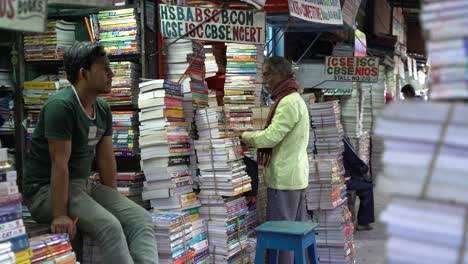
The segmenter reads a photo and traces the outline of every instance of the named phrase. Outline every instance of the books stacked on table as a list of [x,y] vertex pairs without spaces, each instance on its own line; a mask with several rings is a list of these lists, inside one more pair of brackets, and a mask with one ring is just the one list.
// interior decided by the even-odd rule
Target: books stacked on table
[[156,209],[187,209],[196,207],[200,205],[193,193],[192,174],[188,167],[190,163],[190,150],[188,124],[185,119],[182,104],[183,95],[181,86],[176,83],[166,80],[154,80],[140,83],[139,106],[141,110],[139,118],[140,122],[140,135],[139,142],[141,154],[141,166],[146,177],[146,181],[143,191],[143,200],[151,200],[151,206]]
[[245,197],[239,196],[224,198],[218,195],[200,195],[200,199],[203,205],[200,212],[201,217],[207,220],[209,245],[210,263],[243,263],[247,260],[245,243],[247,238],[247,234],[245,218],[248,211],[247,204]]
[[344,179],[344,175],[345,173],[342,160],[332,159],[325,159],[315,160],[310,158],[309,166],[310,170],[309,179],[309,185],[306,192],[307,204],[308,210],[329,210],[340,206],[346,202],[346,187]]
[[102,98],[108,102],[110,106],[131,106],[137,101],[138,93],[138,80],[140,76],[140,65],[129,61],[122,61],[120,62],[110,62],[110,67],[115,75],[112,79],[112,88],[110,93],[102,96]]
[[97,16],[99,27],[99,43],[104,46],[105,51],[110,55],[135,54],[140,52],[140,39],[138,27],[139,21],[138,17],[135,13],[135,8],[127,8],[129,9],[124,9],[100,11]]
[[75,42],[75,31],[76,27],[75,23],[68,22],[62,20],[48,21],[45,33],[24,33],[24,56],[26,61],[39,61],[62,60],[65,50]]
[[130,157],[134,157],[138,149],[138,117],[136,111],[112,111],[113,119],[112,118],[113,128],[113,147],[115,156]]
[[[361,136],[362,132],[362,128],[363,112],[363,96],[358,87],[354,87],[350,96],[343,96],[340,98],[341,116],[342,125],[345,132],[346,136],[352,139],[357,139]],[[359,85],[353,82],[353,86],[357,86]]]
[[342,140],[344,134],[343,127],[341,123],[341,116],[340,107],[338,101],[332,101],[328,102],[310,104],[309,111],[311,118],[311,129],[309,148],[308,152],[314,154],[315,159],[326,159],[330,158],[333,159],[341,156],[344,150],[344,145]]
[[352,217],[351,213],[346,206],[341,206],[333,210],[314,211],[313,221],[320,223],[319,227],[316,230],[317,234],[316,238],[317,244],[317,250],[320,263],[325,263],[329,264],[336,263],[345,263],[350,264],[354,263],[355,251],[353,240],[354,227],[352,221]]
[[0,92],[0,115],[4,121],[3,125],[0,127],[0,131],[3,132],[10,132],[14,131],[15,126],[14,125],[14,113],[13,111],[14,107],[14,103],[13,96],[12,92],[3,92],[5,93]]
[[209,264],[209,248],[207,230],[206,221],[203,219],[199,219],[192,222],[192,243],[191,247],[195,250],[194,263],[197,264]]
[[0,68],[0,87],[13,88],[14,86],[13,80],[12,77],[12,71],[9,69]]
[[[466,38],[468,35],[465,16],[468,9],[468,4],[464,1],[431,1],[423,5],[422,9],[421,18],[423,28],[428,32],[427,45],[428,56],[430,57],[431,72],[430,73],[431,78],[430,97],[433,99],[463,99],[468,98],[468,77],[466,70],[468,63],[468,56],[466,52]],[[451,30],[441,30],[441,28],[446,29]]]
[[466,246],[466,234],[467,210],[466,206],[449,203],[410,198],[394,197],[389,204],[384,210],[380,216],[381,221],[386,224],[387,228],[388,240],[386,244],[386,258],[389,263],[421,263],[421,259],[430,259],[436,263],[445,263],[449,264],[464,263],[468,262],[466,257],[468,249]]
[[160,263],[191,263],[196,252],[191,248],[192,242],[192,223],[189,214],[185,212],[170,212],[154,210],[152,213],[152,217],[154,225],[154,228],[159,256]]
[[22,218],[22,197],[19,191],[16,183],[17,179],[16,171],[12,167],[8,159],[7,148],[2,148],[0,151],[0,260],[6,263],[27,263],[32,256],[25,227]]
[[76,256],[72,248],[69,238],[68,234],[48,234],[40,236],[31,238],[29,241],[32,249],[33,256],[30,263],[60,263],[69,264],[76,263]]

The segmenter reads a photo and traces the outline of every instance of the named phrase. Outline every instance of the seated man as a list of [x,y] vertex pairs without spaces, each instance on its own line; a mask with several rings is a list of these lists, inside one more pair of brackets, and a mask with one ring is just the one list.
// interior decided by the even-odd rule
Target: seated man
[[361,231],[368,230],[372,230],[372,226],[370,224],[374,222],[374,207],[373,186],[371,180],[367,177],[369,168],[359,157],[355,152],[351,144],[346,137],[344,140],[345,150],[343,154],[343,159],[346,175],[346,184],[348,190],[355,190],[360,201],[357,220],[358,224],[355,230]]
[[[79,230],[91,235],[99,243],[104,263],[159,263],[151,216],[146,210],[119,194],[116,188],[116,164],[112,143],[112,113],[107,103],[97,95],[110,93],[114,74],[110,68],[108,59],[102,46],[86,42],[74,44],[65,54],[64,61],[67,78],[73,86],[63,89],[48,99],[41,111],[38,123],[33,135],[31,148],[23,181],[23,194],[32,216],[38,223],[50,223],[52,233],[67,233],[73,238],[76,233],[75,221]],[[86,183],[95,157],[102,184],[91,186]]]

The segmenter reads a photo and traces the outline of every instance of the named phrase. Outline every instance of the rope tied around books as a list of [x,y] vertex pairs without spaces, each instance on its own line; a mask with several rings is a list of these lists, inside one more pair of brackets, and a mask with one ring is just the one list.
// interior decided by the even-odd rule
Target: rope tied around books
[[[211,161],[211,167],[214,179],[215,196],[216,195],[220,195],[218,194],[217,175],[215,170],[214,161],[214,153],[213,155],[214,149],[212,141],[213,137],[211,127],[210,121],[208,115],[208,109],[203,109],[207,122],[209,133],[209,138],[210,136],[209,143],[209,150]],[[212,220],[211,215],[211,208],[209,211],[209,216],[210,220]]]
[[[200,47],[192,58],[188,66],[184,72],[179,79],[177,83],[178,84],[180,84],[181,81],[184,80],[187,74],[191,68],[193,64],[202,51],[203,49],[204,51],[204,47],[201,43],[200,46]],[[193,41],[192,42],[193,44]]]
[[427,193],[431,184],[434,171],[437,161],[438,161],[441,150],[444,144],[449,125],[452,120],[455,109],[455,105],[453,102],[449,107],[447,117],[442,125],[441,131],[439,135],[439,139],[436,144],[432,153],[432,158],[429,165],[428,172],[427,172],[420,197],[421,199],[427,198]]
[[187,235],[186,230],[186,222],[185,215],[182,213],[180,213],[182,218],[183,236],[183,247],[185,259],[185,263],[188,263],[189,258],[188,260],[187,244],[186,235]]
[[244,261],[244,254],[242,254],[242,250],[241,235],[241,226],[239,216],[240,215],[236,216],[236,225],[237,229],[236,232],[239,245],[240,249],[239,253],[241,256],[241,264],[247,263],[245,262]]

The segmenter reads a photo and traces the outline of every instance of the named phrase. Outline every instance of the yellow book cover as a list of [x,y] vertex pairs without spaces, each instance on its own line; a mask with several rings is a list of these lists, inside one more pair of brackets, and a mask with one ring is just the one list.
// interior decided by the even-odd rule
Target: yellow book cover
[[26,81],[25,83],[24,81],[24,89],[28,90],[29,89],[40,89],[53,90],[58,89],[59,85],[58,86],[58,82],[49,81],[47,82]]
[[17,263],[23,263],[23,261],[28,261],[32,258],[33,254],[33,252],[31,248],[27,248],[27,249],[20,251],[16,253],[15,252],[15,256]]

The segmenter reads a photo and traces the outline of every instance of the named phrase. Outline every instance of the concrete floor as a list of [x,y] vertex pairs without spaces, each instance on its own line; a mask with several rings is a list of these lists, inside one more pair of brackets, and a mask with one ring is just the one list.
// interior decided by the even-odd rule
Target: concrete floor
[[375,211],[376,223],[373,224],[374,229],[370,231],[359,231],[355,233],[354,240],[356,247],[357,258],[356,259],[356,264],[385,264],[385,240],[386,242],[385,226],[379,222],[379,217],[380,213],[385,206],[385,201],[382,197],[375,193]]

